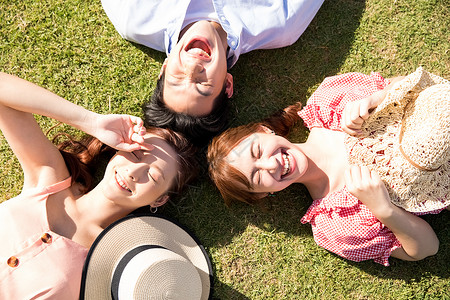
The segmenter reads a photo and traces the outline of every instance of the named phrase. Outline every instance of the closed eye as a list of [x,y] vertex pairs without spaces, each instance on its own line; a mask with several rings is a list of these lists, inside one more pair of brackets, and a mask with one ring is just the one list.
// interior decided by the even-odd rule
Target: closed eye
[[207,97],[208,96],[212,95],[213,91],[212,86],[210,84],[198,83],[196,86],[197,91],[203,96]]
[[152,180],[152,181],[156,183],[156,179],[151,175],[151,172],[149,172],[149,175]]
[[164,174],[161,169],[157,166],[154,166],[149,169],[149,175],[153,182],[158,183],[160,180],[162,184],[165,180],[165,178]]

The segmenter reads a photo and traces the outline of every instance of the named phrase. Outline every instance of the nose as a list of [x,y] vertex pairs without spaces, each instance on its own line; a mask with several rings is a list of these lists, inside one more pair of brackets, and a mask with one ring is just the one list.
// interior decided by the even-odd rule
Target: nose
[[184,63],[184,70],[186,75],[192,78],[195,78],[198,74],[202,73],[204,69],[203,65],[195,61],[193,61],[189,60]]
[[273,156],[272,156],[268,158],[260,158],[257,162],[257,166],[259,169],[268,171],[270,173],[275,173],[278,168],[278,163],[275,157]]
[[142,175],[147,173],[148,165],[139,163],[135,163],[127,167],[126,172],[126,176],[127,174],[128,178],[135,182],[138,182],[140,179]]

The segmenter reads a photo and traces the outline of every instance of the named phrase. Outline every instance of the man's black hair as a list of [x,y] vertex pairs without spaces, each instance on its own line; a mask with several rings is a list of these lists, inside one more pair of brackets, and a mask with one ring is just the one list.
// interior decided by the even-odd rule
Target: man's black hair
[[163,73],[157,82],[157,85],[149,101],[143,106],[144,114],[144,121],[146,126],[153,126],[172,129],[185,135],[192,143],[198,147],[204,147],[214,137],[226,129],[229,121],[230,102],[226,93],[226,87],[225,83],[220,95],[214,99],[214,104],[211,113],[205,116],[191,116],[186,114],[174,112],[165,105],[163,97],[164,83],[164,78],[165,74]]

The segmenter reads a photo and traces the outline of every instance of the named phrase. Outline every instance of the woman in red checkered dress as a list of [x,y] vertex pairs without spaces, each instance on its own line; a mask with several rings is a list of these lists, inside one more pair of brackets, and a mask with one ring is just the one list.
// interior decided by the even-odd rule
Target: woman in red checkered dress
[[[347,134],[357,135],[362,124],[372,110],[382,101],[393,84],[403,78],[385,79],[378,73],[366,75],[355,72],[327,78],[310,98],[306,107],[300,110],[302,104],[295,104],[260,123],[254,123],[230,129],[214,139],[208,150],[208,158],[210,165],[210,174],[227,204],[234,200],[238,200],[252,204],[271,193],[282,190],[293,183],[301,183],[305,185],[314,201],[300,222],[311,224],[315,241],[321,246],[349,260],[358,261],[372,259],[376,262],[388,266],[388,257],[392,256],[405,260],[419,260],[436,253],[439,245],[436,235],[427,222],[417,216],[391,203],[389,195],[378,173],[364,166],[351,165],[347,159],[347,152],[344,141]],[[299,144],[293,144],[285,138],[291,127],[301,119],[310,130],[307,142]],[[426,213],[439,213],[441,209]]]

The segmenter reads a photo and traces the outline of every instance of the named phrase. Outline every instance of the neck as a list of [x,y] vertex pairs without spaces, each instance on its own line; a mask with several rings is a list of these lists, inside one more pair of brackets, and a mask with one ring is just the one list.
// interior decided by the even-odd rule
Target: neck
[[218,33],[225,50],[227,50],[228,46],[227,41],[227,34],[220,24],[216,22],[210,21],[210,22],[216,30]]
[[328,158],[326,154],[320,151],[307,142],[303,144],[297,144],[300,150],[307,156],[308,160],[308,168],[304,174],[297,180],[298,183],[302,183],[308,190],[310,194],[313,199],[321,198],[321,195],[328,193],[330,184],[329,181],[330,181],[326,171],[328,162]]
[[92,190],[88,193],[84,195],[77,200],[77,204],[78,210],[80,214],[86,222],[94,226],[99,226],[102,230],[115,221],[119,219],[124,217],[134,210],[130,208],[128,209],[117,205],[108,199],[106,199],[101,191],[100,185],[96,185],[98,186]]
[[343,133],[324,129],[313,129],[310,134],[307,141],[302,144],[296,144],[300,149],[308,158],[308,168],[305,174],[298,181],[304,184],[310,193],[313,199],[322,198],[331,193],[344,187],[344,178],[342,175],[348,165],[344,143],[344,137]]

